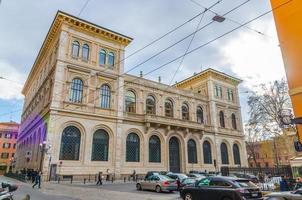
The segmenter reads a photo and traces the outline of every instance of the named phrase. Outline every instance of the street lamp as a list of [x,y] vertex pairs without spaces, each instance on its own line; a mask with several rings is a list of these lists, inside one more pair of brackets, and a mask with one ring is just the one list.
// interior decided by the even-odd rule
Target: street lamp
[[43,142],[39,144],[41,152],[41,158],[39,167],[39,171],[42,172],[42,167],[45,154],[45,153],[49,152],[48,151],[51,147],[50,143],[46,148],[46,146],[47,142],[45,141],[43,141]]

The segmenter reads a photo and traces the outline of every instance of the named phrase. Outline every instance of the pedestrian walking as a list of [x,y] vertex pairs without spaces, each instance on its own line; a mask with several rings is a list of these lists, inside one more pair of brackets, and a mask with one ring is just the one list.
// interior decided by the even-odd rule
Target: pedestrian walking
[[96,185],[102,185],[103,184],[102,180],[103,182],[103,177],[102,172],[99,172],[98,176],[98,180]]
[[289,186],[288,182],[284,176],[281,176],[282,180],[281,178],[280,185],[280,191],[283,192],[285,191],[289,191]]
[[41,187],[41,172],[38,172],[38,173],[35,178],[35,183],[32,187],[32,188],[36,188],[34,187],[38,185],[39,190]]

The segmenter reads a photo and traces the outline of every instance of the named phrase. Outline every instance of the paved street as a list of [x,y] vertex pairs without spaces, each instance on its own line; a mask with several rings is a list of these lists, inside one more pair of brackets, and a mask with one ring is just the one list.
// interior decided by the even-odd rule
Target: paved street
[[132,200],[136,199],[145,200],[175,200],[180,199],[178,192],[170,193],[160,193],[160,194],[150,191],[136,191],[134,183],[126,183],[106,184],[102,186],[97,186],[93,184],[89,184],[85,185],[76,183],[72,185],[68,184],[44,183],[41,190],[36,189],[32,189],[30,184],[23,183],[18,181],[0,176],[0,182],[5,181],[3,182],[15,183],[19,185],[19,189],[15,194],[15,200],[22,200],[26,194],[31,194],[31,200],[39,200],[43,199],[48,200],[100,200],[98,199],[107,200]]

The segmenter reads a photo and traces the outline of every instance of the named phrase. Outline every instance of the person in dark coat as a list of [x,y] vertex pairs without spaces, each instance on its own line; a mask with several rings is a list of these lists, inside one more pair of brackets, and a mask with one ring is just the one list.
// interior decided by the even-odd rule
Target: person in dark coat
[[37,184],[39,189],[41,188],[41,172],[38,172],[38,173],[35,178],[35,183],[32,187],[32,188],[36,188],[35,187]]
[[280,190],[281,192],[288,191],[289,191],[289,186],[288,182],[284,176],[281,176],[282,180],[280,182]]
[[98,176],[98,180],[96,185],[102,185],[103,184],[102,180],[103,182],[103,177],[102,172],[99,172]]

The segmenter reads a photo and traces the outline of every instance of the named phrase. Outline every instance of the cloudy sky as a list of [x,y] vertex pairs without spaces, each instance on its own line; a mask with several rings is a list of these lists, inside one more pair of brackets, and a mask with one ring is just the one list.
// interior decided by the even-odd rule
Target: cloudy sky
[[[90,0],[86,5],[86,0],[28,0],[24,1],[16,0],[2,0],[0,8],[0,76],[9,80],[0,80],[0,121],[6,121],[10,120],[19,121],[23,104],[23,97],[20,92],[41,46],[57,10],[61,10],[97,24],[127,35],[135,39],[129,46],[126,51],[128,55],[181,24],[204,10],[191,0],[116,0],[112,1],[98,0]],[[246,122],[248,108],[246,104],[247,90],[252,90],[254,86],[260,83],[280,79],[285,76],[281,55],[272,14],[269,14],[250,24],[220,39],[213,42],[186,56],[180,67],[180,60],[174,62],[147,76],[147,78],[155,80],[161,75],[164,83],[173,83],[202,70],[210,67],[233,75],[243,80],[240,89],[240,93],[243,117]],[[269,0],[250,0],[248,3],[227,15],[227,19],[222,23],[214,23],[198,32],[191,44],[190,50],[202,45],[237,27],[238,23],[244,23],[271,9]],[[136,54],[125,61],[126,70],[142,62],[153,55],[196,30],[199,22],[201,27],[210,22],[214,14],[208,11],[203,18],[199,17],[148,48]],[[191,39],[189,38],[132,71],[130,73],[138,75],[141,70],[146,73],[185,53]],[[222,0],[212,10],[221,15],[247,0]],[[202,5],[208,7],[219,0],[193,0]],[[173,74],[179,66],[179,70],[172,81]],[[261,31],[264,35],[256,33]]]

